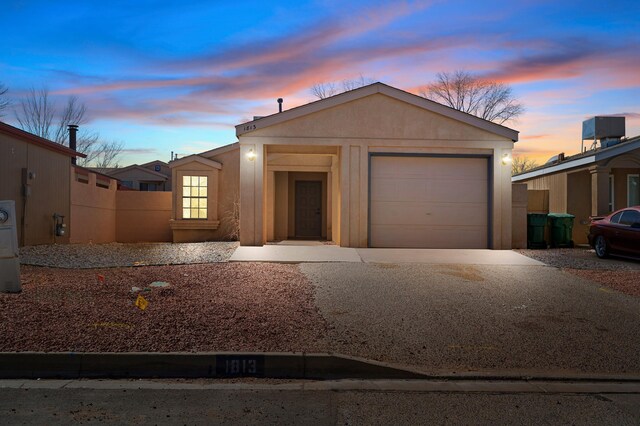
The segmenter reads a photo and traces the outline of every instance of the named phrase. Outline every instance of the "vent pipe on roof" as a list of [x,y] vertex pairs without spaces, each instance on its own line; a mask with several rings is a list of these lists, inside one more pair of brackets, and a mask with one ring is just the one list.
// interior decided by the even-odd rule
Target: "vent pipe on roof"
[[279,111],[281,114],[282,110],[283,98],[278,98],[277,101],[279,105]]
[[[69,137],[69,148],[75,151],[76,151],[77,147],[77,134],[78,126],[76,125],[70,124],[72,125],[68,125]],[[74,155],[71,159],[72,164],[76,165],[76,158]]]

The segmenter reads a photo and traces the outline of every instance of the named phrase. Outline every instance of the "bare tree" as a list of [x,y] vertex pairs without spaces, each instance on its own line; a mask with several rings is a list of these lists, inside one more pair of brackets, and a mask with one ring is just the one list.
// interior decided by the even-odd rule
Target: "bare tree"
[[[68,145],[68,124],[81,125],[87,123],[87,108],[76,96],[69,96],[63,108],[59,109],[55,102],[50,98],[48,88],[36,89],[32,87],[26,97],[22,99],[16,112],[16,118],[21,128],[29,132],[63,145]],[[113,164],[123,148],[123,144],[118,142],[108,142],[100,140],[99,134],[87,130],[81,127],[77,139],[76,150],[87,155],[85,159],[78,159],[78,165],[86,166],[95,163],[107,165],[101,167],[108,167]]]
[[10,101],[7,95],[9,88],[0,82],[0,117],[4,117],[4,113],[3,111],[7,109],[10,105]]
[[39,89],[31,88],[26,97],[20,100],[19,108],[15,112],[17,121],[22,129],[41,137],[51,140],[52,132],[52,125],[55,114],[55,107],[50,100],[48,90],[44,88]]
[[480,79],[463,70],[458,70],[451,73],[446,72],[438,73],[435,82],[425,87],[420,95],[426,98],[444,104],[453,108],[479,117],[483,119],[501,124],[514,119],[524,113],[524,106],[514,96],[510,87],[502,83]]
[[[118,167],[117,159],[122,152],[124,143],[116,141],[103,141],[98,143],[96,149],[92,153],[90,162],[94,163],[94,166],[99,168]],[[87,158],[88,160],[90,155],[89,154]]]
[[515,174],[523,173],[534,168],[538,167],[540,165],[536,161],[529,158],[525,156],[513,156],[512,163],[512,175],[517,175]]
[[310,90],[313,95],[319,99],[324,99],[339,93],[338,89],[335,84],[336,83],[330,82],[323,82],[321,83],[317,83],[312,86]]
[[375,79],[368,78],[361,75],[356,79],[346,79],[339,83],[333,82],[323,82],[313,85],[310,90],[313,95],[319,99],[323,99],[340,93],[352,90],[374,83]]

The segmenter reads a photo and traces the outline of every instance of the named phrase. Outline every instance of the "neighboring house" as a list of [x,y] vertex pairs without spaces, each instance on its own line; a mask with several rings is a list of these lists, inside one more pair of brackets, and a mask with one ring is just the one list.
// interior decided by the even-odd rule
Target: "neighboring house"
[[171,191],[172,187],[171,172],[168,164],[160,160],[156,160],[151,162],[140,165],[136,164],[120,168],[93,168],[92,170],[111,176],[119,180],[121,185],[128,188],[141,191]]
[[10,199],[15,201],[18,227],[18,236],[20,246],[53,243],[67,243],[69,239],[69,226],[65,230],[65,235],[57,236],[55,231],[56,223],[55,214],[59,215],[58,222],[64,217],[65,225],[69,225],[70,213],[70,186],[72,166],[71,158],[85,157],[85,155],[53,142],[24,131],[4,123],[0,122],[0,200]]
[[508,250],[511,246],[512,191],[509,158],[519,132],[380,83],[370,85],[242,124],[235,128],[240,142],[170,162],[174,184],[171,227],[174,241],[198,241],[229,238],[238,232],[241,245],[259,245],[283,239],[325,239],[347,247],[493,248]]
[[628,138],[620,138],[624,133],[624,121],[622,121],[622,130],[619,130],[620,117],[614,117],[617,121],[615,134],[607,134],[606,130],[613,127],[606,121],[612,117],[596,117],[584,123],[596,121],[601,122],[604,133],[598,130],[595,134],[584,135],[597,140],[591,148],[579,154],[567,157],[560,154],[541,167],[513,176],[512,181],[516,183],[526,183],[529,190],[548,190],[548,211],[558,213],[569,213],[575,215],[573,235],[574,242],[578,244],[586,244],[591,216],[599,216],[627,206],[640,205],[640,136]]

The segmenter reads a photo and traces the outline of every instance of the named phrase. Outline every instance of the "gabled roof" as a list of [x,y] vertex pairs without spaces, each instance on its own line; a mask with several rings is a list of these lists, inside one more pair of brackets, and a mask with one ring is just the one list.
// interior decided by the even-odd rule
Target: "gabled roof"
[[232,151],[236,149],[239,149],[239,142],[229,144],[225,145],[197,154],[198,155],[202,157],[208,158],[217,155],[224,154],[224,153]]
[[222,164],[216,161],[212,160],[202,157],[198,154],[194,154],[186,157],[181,158],[177,160],[170,162],[169,167],[173,168],[180,165],[187,164],[192,162],[196,162],[218,169],[222,169]]
[[136,164],[134,164],[129,166],[121,168],[117,168],[112,170],[108,172],[108,175],[112,176],[120,174],[127,171],[134,170],[134,169],[160,178],[162,178],[158,180],[167,180],[168,176],[164,174],[155,171],[141,166]]
[[168,167],[168,163],[165,162],[161,160],[155,160],[139,165],[142,167],[143,167],[159,163],[163,165]]
[[517,174],[512,177],[512,182],[518,182],[558,172],[588,165],[617,156],[625,154],[636,149],[640,149],[640,136],[635,136],[617,144],[609,147],[586,151],[572,156],[567,157],[562,161],[546,164],[524,172]]
[[50,150],[72,157],[86,158],[86,155],[77,151],[71,149],[65,146],[17,128],[3,122],[0,122],[0,133],[8,135],[44,148]]
[[510,139],[514,142],[518,140],[518,131],[509,128],[441,104],[382,83],[378,82],[366,86],[339,94],[304,105],[247,122],[236,126],[236,133],[238,137],[244,134],[316,112],[379,93],[441,115]]

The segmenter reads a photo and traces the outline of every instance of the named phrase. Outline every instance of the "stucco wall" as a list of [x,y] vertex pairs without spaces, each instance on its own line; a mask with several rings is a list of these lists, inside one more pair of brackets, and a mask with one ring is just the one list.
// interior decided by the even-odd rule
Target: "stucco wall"
[[[172,212],[171,216],[173,231],[173,242],[180,242],[228,240],[236,238],[239,212],[239,147],[236,145],[230,149],[203,155],[204,158],[218,162],[223,166],[220,170],[208,165],[196,162],[189,162],[172,167],[172,176],[174,184],[174,189],[172,199]],[[210,176],[210,185],[208,193],[208,217],[206,221],[197,221],[183,220],[181,211],[182,181],[181,176],[191,174],[203,173]]]
[[[55,237],[53,214],[57,213],[64,216],[68,220],[70,213],[70,156],[50,150],[5,134],[0,134],[0,199],[9,199],[15,201],[18,221],[18,239],[20,245],[34,245],[55,243],[67,243],[69,239],[69,229],[64,237]],[[29,180],[31,196],[24,198],[22,190],[22,168],[34,173],[36,178]]]
[[96,173],[81,174],[89,181],[79,181],[76,177],[75,169],[71,167],[72,178],[71,183],[71,212],[69,220],[70,226],[70,243],[107,243],[116,241],[116,203],[117,181],[111,179],[108,188],[96,185]]
[[614,180],[614,209],[618,209],[628,207],[627,188],[627,176],[630,174],[640,174],[640,168],[622,168],[613,170]]
[[[340,246],[366,247],[368,243],[368,157],[371,152],[480,154],[492,156],[493,181],[492,232],[493,248],[506,249],[511,247],[512,234],[511,174],[509,165],[502,164],[501,159],[504,154],[510,154],[514,143],[509,139],[443,116],[381,94],[375,94],[358,100],[323,110],[298,118],[240,135],[241,152],[240,161],[241,206],[241,245],[262,245],[266,239],[266,224],[263,216],[265,199],[265,183],[262,178],[266,170],[265,146],[308,146],[310,150],[328,146],[339,149],[339,167],[340,193],[339,220],[333,219],[340,231]],[[249,161],[244,157],[251,149],[258,157],[253,161]]]
[[169,223],[171,216],[171,192],[116,191],[116,240],[123,243],[132,242],[172,242],[172,235]]

